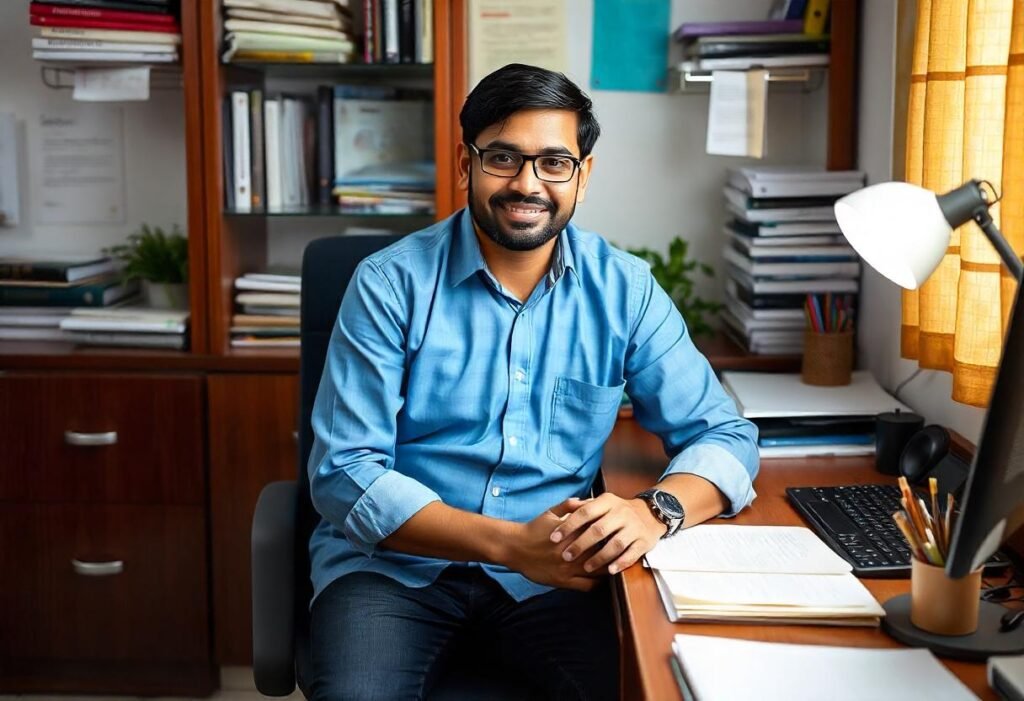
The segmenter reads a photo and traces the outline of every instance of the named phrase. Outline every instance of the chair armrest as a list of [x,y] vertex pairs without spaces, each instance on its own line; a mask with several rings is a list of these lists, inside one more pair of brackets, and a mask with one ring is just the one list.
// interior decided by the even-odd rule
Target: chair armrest
[[287,696],[295,689],[294,636],[295,537],[297,485],[296,481],[278,481],[266,485],[261,492],[254,512],[251,541],[252,555],[252,589],[253,673],[255,685],[260,692],[269,696]]

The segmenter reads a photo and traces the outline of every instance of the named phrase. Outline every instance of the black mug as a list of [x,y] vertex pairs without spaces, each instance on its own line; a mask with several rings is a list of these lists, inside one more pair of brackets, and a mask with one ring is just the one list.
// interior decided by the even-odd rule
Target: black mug
[[900,468],[900,458],[904,448],[912,436],[924,426],[924,418],[912,412],[902,412],[897,410],[880,414],[876,418],[876,468],[880,473],[898,476]]

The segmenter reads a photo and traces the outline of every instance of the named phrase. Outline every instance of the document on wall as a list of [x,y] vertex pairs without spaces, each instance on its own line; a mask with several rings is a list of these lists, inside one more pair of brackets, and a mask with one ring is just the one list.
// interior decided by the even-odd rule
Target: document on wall
[[37,125],[34,171],[36,178],[35,192],[38,222],[45,224],[100,224],[123,223],[125,207],[123,141],[123,115],[120,107],[80,103],[65,109],[47,109],[39,114]]
[[78,67],[75,72],[73,96],[75,101],[97,102],[146,101],[150,97],[150,66],[139,66],[137,67],[99,68],[90,68]]
[[488,74],[509,63],[524,63],[564,73],[568,72],[568,32],[567,5],[563,0],[517,0],[513,3],[506,0],[469,0],[469,49],[470,89]]
[[20,215],[20,206],[18,160],[19,156],[17,122],[16,115],[12,113],[0,113],[0,226],[15,226],[19,223]]
[[706,150],[708,154],[763,158],[764,152],[767,88],[766,71],[762,70],[744,71],[713,71],[709,107]]

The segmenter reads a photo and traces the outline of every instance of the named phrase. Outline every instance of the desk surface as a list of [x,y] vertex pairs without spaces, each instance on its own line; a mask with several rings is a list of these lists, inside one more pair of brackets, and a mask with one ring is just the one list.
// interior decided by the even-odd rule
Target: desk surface
[[[674,624],[669,621],[660,600],[651,574],[638,564],[615,578],[616,605],[623,648],[623,689],[638,691],[628,698],[656,700],[683,699],[670,669],[671,641],[676,633],[702,634],[762,641],[866,647],[901,647],[880,629],[788,625]],[[756,525],[804,525],[799,516],[787,503],[784,492],[787,486],[823,485],[894,481],[874,471],[873,459],[848,457],[773,460],[763,463],[754,485],[758,495],[751,507],[737,516],[733,523]],[[641,429],[633,420],[620,420],[605,449],[603,472],[606,490],[621,496],[630,496],[651,486],[664,470],[667,460],[659,439]],[[998,699],[986,684],[984,664],[939,659],[982,699]],[[909,580],[862,580],[879,602],[909,591]]]

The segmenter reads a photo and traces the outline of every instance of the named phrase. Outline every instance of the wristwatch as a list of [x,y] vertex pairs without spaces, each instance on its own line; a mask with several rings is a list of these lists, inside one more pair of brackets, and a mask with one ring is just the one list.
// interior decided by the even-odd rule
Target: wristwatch
[[655,488],[641,492],[634,497],[643,499],[648,505],[655,517],[667,526],[667,530],[663,538],[672,536],[681,529],[685,520],[685,511],[679,500],[669,492]]

